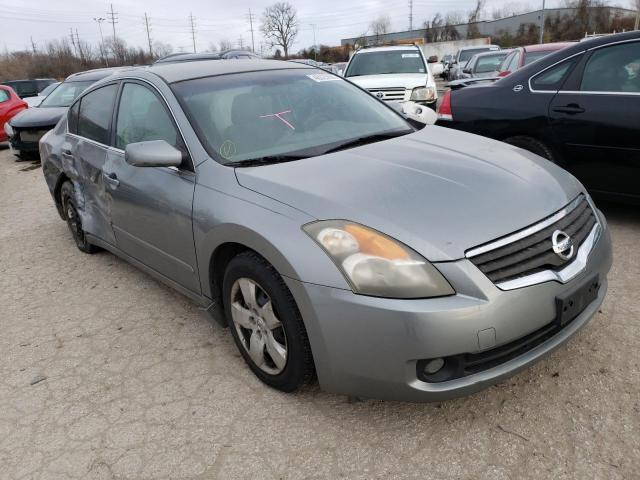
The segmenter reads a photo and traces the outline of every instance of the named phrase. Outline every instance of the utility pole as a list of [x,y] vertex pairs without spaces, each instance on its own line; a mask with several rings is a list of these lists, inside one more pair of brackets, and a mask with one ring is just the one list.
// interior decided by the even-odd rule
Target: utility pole
[[544,34],[545,14],[545,0],[542,0],[541,23],[540,21],[540,38],[539,42],[540,44],[544,43]]
[[119,22],[118,21],[117,17],[118,13],[114,12],[113,5],[114,4],[110,4],[110,12],[107,12],[107,17],[108,15],[110,22],[112,23],[113,37],[114,41],[114,45],[115,47],[116,35],[115,24]]
[[196,53],[196,49],[195,32],[195,27],[194,23],[195,19],[192,13],[190,13],[189,17],[190,27],[193,45],[193,52]]
[[242,36],[240,36],[238,40],[238,45],[240,49],[240,50],[244,50],[244,40]]
[[80,56],[82,63],[85,63],[85,58],[81,43],[79,37],[77,27],[75,33],[76,38],[76,42],[77,46]]
[[636,31],[640,29],[640,2],[636,1],[637,10],[636,11],[635,23],[634,30],[636,30]]
[[73,28],[70,28],[70,37],[73,47],[74,51],[74,55],[77,55],[77,51],[76,47],[75,38],[73,31]]
[[144,15],[147,35],[148,40],[149,52],[151,58],[153,58],[152,45],[150,34],[149,20],[146,11]]
[[101,52],[101,56],[102,56],[105,63],[105,66],[108,67],[109,66],[107,57],[105,51],[104,39],[102,30],[101,26],[102,22],[106,20],[105,18],[101,17],[94,17],[93,19],[98,25],[101,41],[100,48]]
[[317,61],[317,54],[316,35],[316,24],[308,24],[313,28],[314,46],[314,61]]
[[36,54],[37,52],[37,50],[35,42],[34,43],[33,38],[31,35],[30,39],[33,53]]
[[413,0],[409,0],[409,29],[410,31],[413,30]]
[[254,31],[253,26],[253,20],[255,16],[254,13],[253,15],[250,8],[248,16],[250,24],[251,37],[252,43],[252,52],[255,53]]

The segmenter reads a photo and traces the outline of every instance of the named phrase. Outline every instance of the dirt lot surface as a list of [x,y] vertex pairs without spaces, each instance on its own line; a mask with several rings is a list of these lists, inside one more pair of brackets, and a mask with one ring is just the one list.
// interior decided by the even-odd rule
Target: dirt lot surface
[[640,210],[606,205],[616,251],[609,293],[600,313],[563,348],[529,370],[504,383],[467,398],[436,404],[410,404],[370,401],[351,403],[344,397],[327,394],[314,387],[295,395],[280,394],[263,386],[244,365],[227,330],[211,323],[192,303],[107,252],[91,256],[78,252],[64,223],[58,217],[37,164],[16,162],[8,150],[0,150],[0,479],[218,478],[223,479],[410,479],[586,479],[640,479]]

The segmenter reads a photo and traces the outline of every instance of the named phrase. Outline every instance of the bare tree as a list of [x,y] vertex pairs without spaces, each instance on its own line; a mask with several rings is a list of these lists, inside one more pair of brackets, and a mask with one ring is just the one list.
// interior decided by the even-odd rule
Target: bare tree
[[372,21],[369,27],[375,37],[375,44],[382,44],[384,40],[384,36],[391,30],[391,21],[389,16],[383,15]]
[[209,52],[213,53],[218,52],[218,47],[215,43],[211,42],[210,41],[208,48],[207,47],[207,52]]
[[482,18],[485,2],[487,0],[476,0],[476,5],[474,9],[469,12],[468,21],[469,24],[467,32],[467,38],[471,39],[479,37],[480,33],[477,24]]
[[298,22],[296,9],[290,4],[286,2],[279,2],[267,7],[263,13],[261,30],[271,48],[279,46],[283,48],[284,57],[287,58],[290,49],[298,33]]
[[233,48],[233,44],[230,40],[226,39],[224,39],[219,42],[220,51],[225,51],[234,49]]
[[170,44],[159,41],[154,41],[152,47],[152,49],[154,58],[161,58],[165,57],[173,52],[173,48]]

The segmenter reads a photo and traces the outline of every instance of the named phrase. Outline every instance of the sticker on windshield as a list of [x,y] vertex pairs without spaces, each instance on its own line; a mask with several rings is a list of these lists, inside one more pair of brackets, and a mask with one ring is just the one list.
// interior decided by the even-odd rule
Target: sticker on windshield
[[219,153],[223,158],[228,159],[232,158],[236,154],[237,150],[236,144],[230,140],[225,140],[222,144],[219,149]]
[[406,54],[402,54],[402,58],[419,58],[419,54],[417,53],[410,53]]
[[311,74],[307,75],[307,77],[317,82],[336,81],[340,80],[340,78],[336,76],[326,73],[321,73],[317,74]]

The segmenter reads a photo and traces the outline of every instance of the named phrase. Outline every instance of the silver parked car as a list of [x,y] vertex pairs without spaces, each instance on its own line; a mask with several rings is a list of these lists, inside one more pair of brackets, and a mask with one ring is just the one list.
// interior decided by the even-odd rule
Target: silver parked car
[[610,239],[605,218],[576,179],[557,166],[524,150],[477,136],[432,126],[417,130],[389,106],[340,77],[295,63],[257,60],[253,62],[206,61],[164,65],[118,73],[89,88],[75,102],[64,119],[40,141],[44,175],[60,215],[67,221],[78,248],[87,254],[105,248],[182,292],[228,323],[235,342],[251,370],[267,385],[290,392],[317,376],[321,387],[329,391],[374,398],[429,401],[469,394],[516,373],[564,343],[593,317],[605,295],[611,259]]

